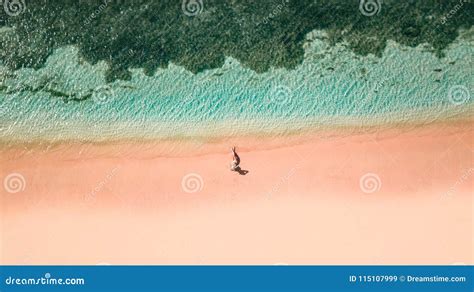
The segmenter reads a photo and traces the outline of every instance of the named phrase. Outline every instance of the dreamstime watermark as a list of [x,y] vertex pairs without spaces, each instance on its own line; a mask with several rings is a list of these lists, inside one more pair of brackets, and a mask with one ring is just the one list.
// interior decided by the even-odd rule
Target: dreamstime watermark
[[459,3],[454,6],[448,13],[441,17],[441,19],[440,23],[443,25],[458,12],[459,12],[464,5],[464,3],[467,3],[471,0],[459,0]]
[[7,111],[8,110],[6,105],[2,103],[1,105],[0,103],[0,115],[4,115]]
[[4,178],[3,184],[4,188],[7,192],[12,194],[21,192],[25,190],[26,188],[26,182],[25,178],[22,174],[18,173],[11,173]]
[[115,96],[115,91],[108,85],[103,85],[95,89],[92,95],[93,100],[98,104],[103,104],[107,103],[112,100]]
[[450,18],[451,19],[456,13],[458,13],[464,5],[464,3],[466,3],[470,1],[471,0],[460,0],[458,5],[457,3],[446,15],[442,15],[440,19],[436,19],[434,23],[433,24],[433,29],[432,29],[427,32],[427,36],[433,39],[435,32],[440,32],[441,26],[446,24]]
[[457,85],[450,87],[448,94],[448,98],[451,103],[455,105],[460,105],[465,103],[469,101],[470,97],[470,93],[468,88],[466,86],[460,85]]
[[474,168],[471,167],[462,174],[460,178],[456,181],[454,185],[450,187],[449,191],[444,195],[448,196],[452,196],[456,191],[459,187],[461,185],[471,177],[474,171]]
[[24,12],[26,9],[26,5],[25,0],[0,0],[0,4],[2,4],[4,10],[7,15],[12,16],[17,16]]
[[184,192],[189,193],[194,193],[198,192],[202,190],[204,186],[204,182],[203,177],[196,173],[189,173],[184,176],[181,181],[181,186]]
[[281,3],[276,5],[273,9],[268,15],[264,17],[261,23],[266,24],[268,24],[269,20],[274,18],[280,14],[282,13],[283,9],[289,2],[289,0],[282,0]]
[[111,181],[116,175],[117,172],[120,168],[120,166],[117,166],[114,168],[106,174],[105,178],[98,183],[92,190],[92,191],[85,196],[85,200],[88,201],[96,197],[97,193],[98,193],[103,189],[105,185]]
[[292,177],[296,174],[297,170],[301,168],[301,163],[299,163],[294,167],[292,168],[282,177],[280,179],[271,189],[266,195],[269,197],[273,195],[281,188],[283,184],[287,183],[291,178]]
[[373,193],[379,191],[382,185],[381,179],[380,178],[377,174],[373,173],[367,173],[362,176],[361,177],[359,181],[360,189],[365,193]]
[[291,89],[289,87],[281,85],[277,85],[279,86],[272,87],[269,91],[265,98],[267,103],[273,103],[283,105],[290,103],[293,97],[293,93]]
[[54,286],[59,285],[85,285],[85,278],[53,278],[50,273],[45,273],[45,275],[41,277],[37,278],[17,278],[9,277],[5,278],[5,284],[8,285],[50,285]]
[[378,92],[384,88],[389,80],[393,78],[390,76],[386,76],[380,79],[374,80],[374,82],[371,88],[370,89],[366,99],[364,100],[363,105],[364,105],[368,102],[372,101],[376,96]]
[[[239,26],[245,27],[245,31],[252,31],[261,25],[266,25],[274,19],[281,15],[288,5],[289,0],[274,0],[273,3],[267,3],[269,13],[262,17],[255,14],[252,14],[247,17],[242,17],[237,19],[236,21]],[[248,46],[252,46],[255,44],[253,39],[247,33],[242,41]],[[287,35],[283,42],[287,42],[287,38],[291,35]]]
[[97,9],[93,12],[85,19],[84,24],[88,25],[91,21],[97,17],[112,1],[113,0],[104,0],[102,4],[99,5]]
[[203,2],[203,0],[183,0],[182,3],[182,10],[184,13],[186,15],[192,17],[190,16],[195,16],[201,13],[202,13],[204,7]]
[[373,16],[380,13],[381,10],[382,0],[360,0],[359,9],[361,13],[365,16]]

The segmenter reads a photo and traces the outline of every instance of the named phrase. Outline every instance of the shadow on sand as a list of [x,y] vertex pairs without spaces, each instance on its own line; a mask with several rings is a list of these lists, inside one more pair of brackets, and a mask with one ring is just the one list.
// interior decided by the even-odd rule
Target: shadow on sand
[[237,167],[236,167],[235,171],[239,173],[241,175],[245,175],[250,171],[246,170],[241,169],[241,167],[239,166]]

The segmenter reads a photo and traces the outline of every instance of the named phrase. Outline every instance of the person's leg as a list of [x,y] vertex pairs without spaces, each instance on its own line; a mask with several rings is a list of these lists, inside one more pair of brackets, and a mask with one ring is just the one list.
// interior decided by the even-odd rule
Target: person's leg
[[237,166],[240,164],[240,158],[237,154],[237,153],[234,152],[234,160]]
[[236,152],[236,147],[234,147],[236,146],[232,147],[233,157],[233,161],[237,167],[240,163],[240,158]]

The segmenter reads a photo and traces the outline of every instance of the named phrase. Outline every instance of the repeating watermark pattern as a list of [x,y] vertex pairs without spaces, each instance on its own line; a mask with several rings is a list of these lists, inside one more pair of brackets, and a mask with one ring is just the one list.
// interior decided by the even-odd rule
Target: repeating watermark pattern
[[460,85],[455,85],[450,88],[448,93],[448,97],[450,102],[455,105],[460,105],[465,103],[469,101],[470,97],[470,93],[468,88],[466,86]]
[[454,16],[454,14],[458,13],[466,2],[468,2],[471,0],[460,0],[458,5],[457,3],[446,15],[445,15],[441,17],[434,22],[433,29],[432,29],[427,32],[428,36],[428,37],[432,38],[434,36],[435,32],[439,32],[439,29],[440,31],[442,25],[445,25],[448,21],[450,19]]
[[380,0],[360,0],[359,9],[362,14],[366,16],[373,16],[380,13],[381,9],[382,1]]
[[92,95],[93,100],[98,104],[103,104],[107,103],[112,100],[115,96],[115,92],[114,91],[111,87],[107,85],[103,85],[95,89],[95,90]]
[[[371,101],[376,97],[378,92],[387,85],[388,81],[389,81],[394,78],[391,76],[386,76],[382,78],[377,80],[374,80],[372,85],[367,96],[363,101],[361,105],[361,106],[365,106],[366,104],[367,103]],[[353,85],[355,86],[355,82]]]
[[281,105],[284,105],[291,102],[293,96],[293,92],[292,91],[288,86],[278,85],[279,86],[272,87],[266,97],[266,102],[269,103],[273,103]]
[[445,195],[448,196],[452,196],[456,191],[460,185],[461,185],[471,177],[474,171],[474,168],[471,167],[462,174],[461,176],[449,190]]
[[[247,18],[240,18],[236,20],[239,26],[244,26],[248,28],[246,29],[252,30],[258,27],[263,24],[263,25],[267,25],[271,20],[277,17],[282,14],[284,10],[287,6],[290,1],[288,0],[277,0],[273,3],[269,3],[269,8],[266,10],[271,11],[266,16],[262,17],[257,16],[252,14]],[[247,45],[251,45],[252,39],[246,39]]]
[[274,185],[273,186],[269,192],[266,193],[267,197],[273,196],[279,189],[293,177],[296,173],[298,169],[302,168],[302,167],[301,163],[298,163],[297,165],[289,170],[286,175],[285,175]]
[[0,115],[4,115],[7,111],[7,107],[6,105],[2,103],[1,105],[0,103]]
[[4,188],[7,192],[12,194],[14,193],[18,193],[24,191],[26,188],[26,181],[23,175],[19,173],[11,173],[5,177],[3,182]]
[[204,9],[203,0],[183,0],[182,5],[182,9],[185,15],[190,16],[195,16],[201,13],[202,13],[203,9]]
[[10,16],[17,16],[24,12],[26,9],[26,5],[25,0],[0,0],[0,3],[4,5],[3,6],[5,13]]
[[266,25],[272,19],[276,17],[280,14],[282,13],[284,7],[288,4],[289,0],[284,0],[279,4],[277,4],[274,8],[268,15],[264,17],[261,23],[265,24]]
[[104,0],[103,3],[98,6],[98,8],[85,19],[84,24],[88,25],[91,21],[97,17],[112,1],[113,0]]
[[381,179],[380,178],[377,174],[373,173],[366,173],[361,177],[359,181],[360,189],[365,193],[373,193],[379,191],[382,185]]
[[471,0],[459,0],[459,3],[454,6],[446,15],[442,16],[440,22],[442,25],[446,24],[446,22],[461,10],[461,9],[464,5],[464,3],[466,3],[470,1]]
[[187,193],[196,193],[202,190],[204,186],[204,181],[202,177],[199,174],[195,173],[189,173],[182,178],[181,185],[182,189]]
[[116,175],[117,172],[120,168],[120,166],[117,166],[114,168],[106,174],[105,178],[98,183],[92,190],[92,191],[85,196],[85,200],[88,201],[96,197],[97,193],[98,193],[103,189],[105,185],[111,181]]

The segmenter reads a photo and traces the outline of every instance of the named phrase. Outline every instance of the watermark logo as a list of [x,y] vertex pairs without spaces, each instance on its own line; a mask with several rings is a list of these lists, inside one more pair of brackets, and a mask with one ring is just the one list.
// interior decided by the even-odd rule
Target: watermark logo
[[190,16],[195,16],[203,12],[203,0],[183,0],[182,5],[182,9],[185,15]]
[[187,193],[195,193],[200,191],[203,189],[204,183],[203,179],[199,174],[195,173],[189,173],[182,178],[181,185],[183,190]]
[[110,86],[104,85],[99,87],[93,92],[92,99],[98,104],[103,104],[107,103],[112,100],[115,96],[115,92]]
[[373,193],[379,191],[381,187],[382,183],[380,178],[377,174],[373,173],[367,173],[361,177],[359,182],[360,188],[364,193]]
[[24,12],[26,9],[26,5],[25,0],[0,0],[0,4],[2,2],[5,13],[9,15],[10,16],[17,16]]
[[455,85],[450,88],[448,93],[448,97],[450,102],[455,105],[460,105],[467,102],[470,98],[470,94],[469,90],[466,86],[460,85]]
[[12,173],[5,177],[3,182],[4,188],[7,192],[12,194],[14,193],[18,193],[24,191],[26,187],[26,181],[23,175],[19,173]]
[[360,0],[359,9],[361,13],[365,16],[373,16],[380,13],[382,1],[380,0]]
[[275,87],[272,87],[269,93],[266,97],[267,104],[268,103],[273,103],[277,104],[284,105],[291,102],[293,94],[291,89],[289,87],[281,85],[279,85]]

